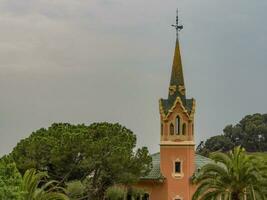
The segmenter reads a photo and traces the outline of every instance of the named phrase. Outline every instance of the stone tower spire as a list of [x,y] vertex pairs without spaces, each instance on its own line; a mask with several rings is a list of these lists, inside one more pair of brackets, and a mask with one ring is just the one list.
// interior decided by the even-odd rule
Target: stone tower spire
[[178,14],[178,10],[177,8],[176,15],[176,24],[171,25],[176,29],[176,42],[174,55],[172,69],[171,77],[170,81],[169,94],[169,99],[172,98],[176,98],[178,95],[185,104],[185,98],[186,100],[185,91],[185,87],[183,74],[183,70],[181,57],[179,41],[179,36],[178,38],[179,31],[180,31],[184,28],[182,27],[184,26],[179,24]]
[[[176,16],[176,23],[172,25],[176,31],[176,40],[173,60],[172,69],[169,88],[169,94],[167,99],[160,99],[160,107],[161,121],[165,123],[171,123],[171,127],[164,131],[162,130],[162,140],[171,140],[175,139],[186,140],[193,140],[193,127],[189,127],[188,126],[193,126],[193,122],[195,109],[195,99],[187,99],[186,96],[185,85],[184,81],[183,68],[181,56],[179,40],[179,31],[183,30],[183,25],[179,25],[178,11],[177,9]],[[170,130],[173,130],[172,125],[175,126],[175,137],[165,131],[170,132]],[[186,128],[182,132],[182,123],[178,123],[179,121],[184,122],[184,127]],[[180,119],[176,121],[170,122],[176,118]],[[181,119],[184,118],[184,120]]]
[[186,98],[185,95],[185,87],[184,80],[182,63],[180,50],[179,41],[177,37],[176,43],[173,61],[171,77],[170,81],[169,94],[169,98],[174,97],[180,96],[183,101]]
[[170,78],[169,94],[167,99],[160,99],[159,105],[160,109],[161,134],[160,141],[160,171],[167,181],[165,185],[165,189],[164,193],[167,195],[159,198],[160,199],[172,200],[176,199],[191,200],[195,188],[191,186],[190,180],[195,170],[195,153],[194,128],[195,100],[186,98],[183,70],[179,42],[178,33],[184,27],[178,23],[178,13],[177,11],[176,20],[176,24],[172,25],[176,30],[176,41],[173,61],[171,79]]

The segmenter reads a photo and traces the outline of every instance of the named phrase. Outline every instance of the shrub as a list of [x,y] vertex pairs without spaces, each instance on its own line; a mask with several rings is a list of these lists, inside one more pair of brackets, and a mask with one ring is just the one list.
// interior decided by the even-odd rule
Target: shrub
[[126,189],[122,187],[118,186],[114,186],[109,188],[108,189],[106,192],[106,196],[108,200],[123,200],[125,195],[126,195]]

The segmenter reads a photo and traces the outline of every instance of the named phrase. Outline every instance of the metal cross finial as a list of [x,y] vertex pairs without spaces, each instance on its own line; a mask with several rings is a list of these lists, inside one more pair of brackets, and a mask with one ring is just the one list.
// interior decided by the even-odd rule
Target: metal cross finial
[[182,30],[183,29],[183,25],[179,25],[178,16],[178,8],[176,11],[176,24],[173,24],[172,27],[174,27],[176,30],[176,36],[178,40],[178,32]]

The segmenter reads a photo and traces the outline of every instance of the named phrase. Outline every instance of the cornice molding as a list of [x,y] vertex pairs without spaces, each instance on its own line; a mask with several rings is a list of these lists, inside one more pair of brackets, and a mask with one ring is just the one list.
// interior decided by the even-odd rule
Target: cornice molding
[[195,146],[195,142],[193,141],[178,141],[180,142],[174,141],[161,141],[160,144],[160,146]]

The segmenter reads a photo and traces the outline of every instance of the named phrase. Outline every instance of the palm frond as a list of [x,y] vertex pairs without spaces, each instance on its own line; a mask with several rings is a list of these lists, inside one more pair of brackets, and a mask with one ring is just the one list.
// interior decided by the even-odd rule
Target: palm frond
[[59,186],[57,181],[50,181],[46,183],[44,183],[40,188],[39,186],[42,181],[44,181],[44,179],[48,177],[46,172],[38,172],[34,169],[30,169],[25,172],[25,173],[23,177],[22,185],[21,186],[21,190],[25,192],[24,199],[27,200],[69,200],[68,196],[64,194],[66,194],[67,193],[65,189]]
[[223,200],[229,200],[233,199],[237,195],[243,198],[248,197],[247,200],[266,200],[267,192],[267,169],[266,162],[262,162],[255,157],[246,154],[245,150],[241,147],[237,147],[226,154],[218,152],[214,153],[210,156],[215,162],[204,165],[200,170],[194,177],[194,183],[198,184],[197,190],[193,196],[193,200],[199,200],[218,199],[218,197]]

